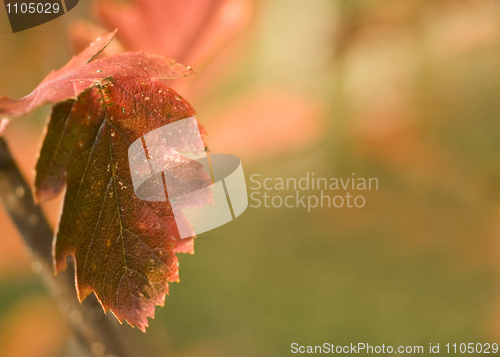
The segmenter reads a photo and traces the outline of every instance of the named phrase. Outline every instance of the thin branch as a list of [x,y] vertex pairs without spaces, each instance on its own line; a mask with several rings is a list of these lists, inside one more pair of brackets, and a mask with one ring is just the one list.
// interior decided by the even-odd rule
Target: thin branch
[[68,268],[55,277],[53,271],[52,247],[53,233],[40,207],[34,203],[32,191],[22,175],[4,139],[0,137],[0,198],[7,211],[19,230],[25,242],[31,250],[35,264],[39,269],[49,289],[56,299],[64,316],[72,328],[74,334],[88,354],[100,357],[129,357],[126,347],[126,342],[119,330],[117,321],[111,316],[106,316],[94,295],[89,296],[81,305],[78,301],[75,289],[75,272],[73,264],[68,264]]

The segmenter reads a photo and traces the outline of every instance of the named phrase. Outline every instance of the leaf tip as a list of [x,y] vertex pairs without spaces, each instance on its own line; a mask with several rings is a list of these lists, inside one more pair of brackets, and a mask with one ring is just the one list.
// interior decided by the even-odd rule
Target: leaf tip
[[88,50],[89,49],[97,46],[99,48],[87,62],[88,63],[90,62],[104,50],[114,38],[116,33],[117,33],[118,29],[115,29],[115,30],[106,34],[104,34],[100,36],[88,46]]
[[49,192],[46,190],[41,189],[35,185],[34,193],[34,197],[35,203],[39,204],[45,202],[54,198],[54,197],[58,195],[53,193],[54,192]]
[[10,122],[11,121],[7,118],[4,118],[0,120],[0,137],[2,137],[5,130],[7,126]]

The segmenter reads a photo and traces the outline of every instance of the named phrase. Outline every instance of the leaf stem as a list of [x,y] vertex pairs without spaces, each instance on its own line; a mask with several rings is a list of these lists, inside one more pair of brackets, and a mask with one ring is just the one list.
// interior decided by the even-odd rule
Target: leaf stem
[[34,267],[38,267],[44,281],[57,302],[65,318],[71,327],[76,338],[80,343],[84,351],[97,357],[130,357],[127,344],[119,325],[113,317],[104,314],[102,308],[94,295],[89,296],[81,305],[78,300],[75,289],[75,272],[73,264],[68,264],[68,268],[55,277],[53,271],[52,244],[54,234],[41,209],[34,201],[32,190],[22,175],[12,155],[4,138],[0,137],[0,198],[6,210],[14,222],[32,253]]

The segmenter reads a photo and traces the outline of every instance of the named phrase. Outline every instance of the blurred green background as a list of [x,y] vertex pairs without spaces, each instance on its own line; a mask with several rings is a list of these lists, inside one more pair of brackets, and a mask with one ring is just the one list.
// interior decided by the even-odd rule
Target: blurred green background
[[[209,134],[207,140],[212,151],[240,156],[247,179],[254,173],[265,177],[300,178],[313,171],[317,177],[378,177],[379,189],[365,192],[366,204],[363,208],[254,208],[249,207],[239,219],[196,238],[195,255],[180,256],[180,284],[172,284],[164,307],[159,309],[146,334],[128,328],[147,356],[290,356],[292,342],[301,345],[366,343],[398,346],[500,341],[499,253],[500,209],[500,3],[496,1],[401,1],[267,0],[252,3],[249,24],[207,63],[189,89],[178,90],[193,104]],[[67,356],[66,328],[37,276],[32,271],[20,239],[3,211],[0,215],[0,351],[2,356]],[[0,10],[0,95],[18,98],[30,92],[51,69],[60,67],[72,56],[68,28],[80,18],[93,19],[88,4],[80,4],[74,11],[46,25],[12,35],[4,12]],[[29,178],[48,107],[31,116],[15,121],[5,135]],[[54,223],[57,218],[57,203],[44,207]],[[37,348],[24,346],[28,337]],[[270,195],[286,195],[273,190]]]

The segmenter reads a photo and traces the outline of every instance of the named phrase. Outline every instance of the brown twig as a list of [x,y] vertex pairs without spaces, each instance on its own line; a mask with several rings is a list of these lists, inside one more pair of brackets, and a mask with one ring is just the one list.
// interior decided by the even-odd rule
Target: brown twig
[[32,251],[34,266],[38,267],[49,289],[56,299],[64,316],[72,328],[74,334],[87,353],[98,357],[128,357],[125,340],[118,329],[117,322],[112,316],[106,316],[95,296],[91,295],[81,305],[77,299],[74,279],[75,273],[73,264],[69,264],[67,270],[55,277],[53,271],[52,249],[53,233],[40,207],[34,203],[31,187],[26,182],[9,150],[6,141],[0,137],[0,198],[4,206],[19,230],[25,242]]

